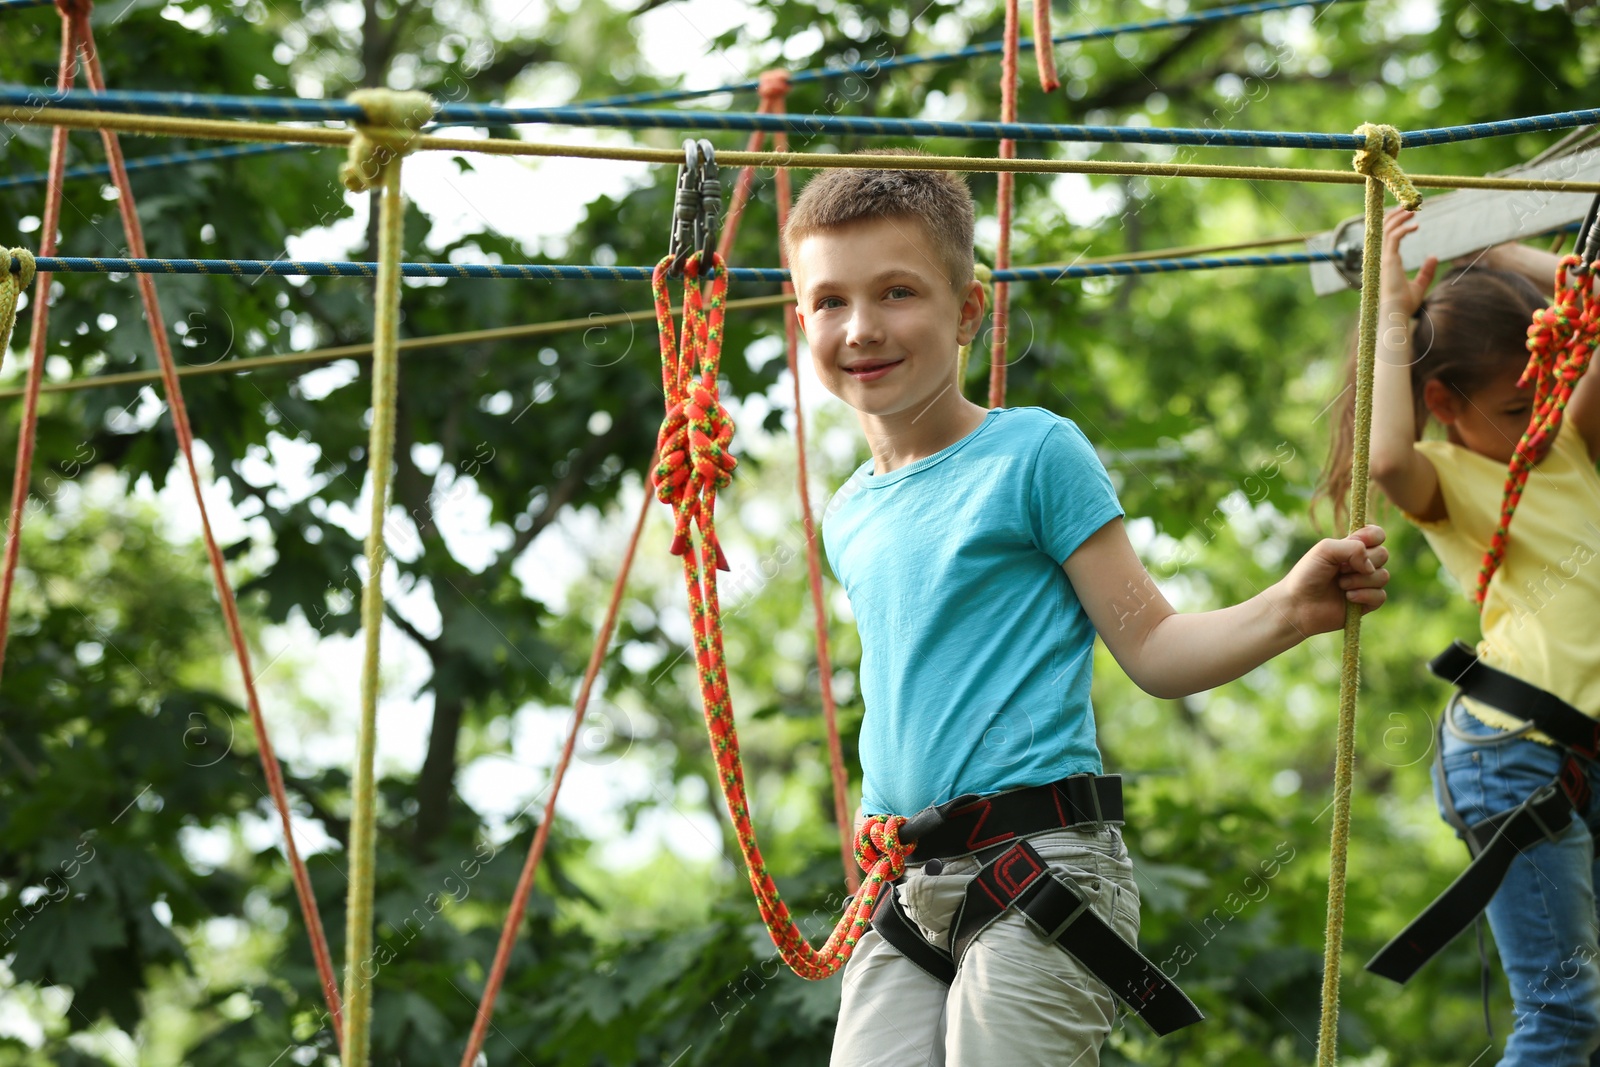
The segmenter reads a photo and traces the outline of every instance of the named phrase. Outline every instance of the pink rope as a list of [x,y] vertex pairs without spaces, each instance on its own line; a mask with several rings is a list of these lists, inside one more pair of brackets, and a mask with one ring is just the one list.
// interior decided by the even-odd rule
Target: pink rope
[[[328,945],[308,873],[294,842],[289,805],[279,764],[268,737],[234,594],[210,523],[193,448],[194,440],[152,275],[135,275],[160,366],[178,445],[185,458],[201,520],[203,538],[222,608],[226,627],[238,661],[263,770],[282,826],[287,855],[336,1039],[342,1046],[342,1009]],[[119,208],[131,257],[147,258],[146,246],[117,134],[109,129],[100,131],[118,194]],[[85,0],[66,13],[76,30],[91,92],[105,92],[105,84],[89,21],[89,2]]]

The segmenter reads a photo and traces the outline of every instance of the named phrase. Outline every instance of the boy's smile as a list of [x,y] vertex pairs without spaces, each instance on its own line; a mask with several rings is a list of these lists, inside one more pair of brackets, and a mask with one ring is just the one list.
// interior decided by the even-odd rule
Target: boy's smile
[[[955,380],[958,347],[975,337],[984,313],[982,287],[973,281],[960,296],[953,291],[948,269],[920,221],[908,215],[865,219],[811,235],[798,244],[793,267],[798,299],[797,316],[809,342],[816,374],[825,387],[857,411],[885,471],[946,446],[969,431],[983,412],[962,397]],[[888,456],[877,445],[892,443]]]

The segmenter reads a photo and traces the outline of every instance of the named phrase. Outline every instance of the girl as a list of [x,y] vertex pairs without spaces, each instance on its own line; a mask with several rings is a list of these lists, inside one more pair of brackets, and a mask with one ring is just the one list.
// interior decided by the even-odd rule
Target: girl
[[[1529,358],[1526,342],[1532,313],[1548,305],[1558,257],[1512,243],[1487,250],[1469,266],[1451,271],[1429,295],[1438,261],[1430,257],[1409,282],[1399,256],[1400,240],[1417,229],[1412,212],[1395,209],[1384,226],[1380,333],[1374,384],[1370,475],[1391,503],[1419,528],[1454,580],[1473,597],[1481,564],[1499,520],[1508,463],[1529,422],[1532,390],[1516,384]],[[1599,371],[1580,381],[1549,453],[1531,472],[1511,527],[1510,543],[1481,604],[1479,660],[1556,695],[1584,714],[1600,719],[1600,479],[1593,461],[1600,449]],[[1512,991],[1515,1023],[1501,1067],[1600,1067],[1600,955],[1596,932],[1599,873],[1591,832],[1600,832],[1600,770],[1585,762],[1593,798],[1562,829],[1519,855],[1486,912]],[[1434,784],[1443,816],[1469,825],[1517,806],[1556,775],[1567,753],[1520,718],[1458,695],[1445,711]],[[1347,494],[1354,387],[1348,389],[1323,484],[1339,522]],[[1444,439],[1421,440],[1429,416],[1444,427]]]

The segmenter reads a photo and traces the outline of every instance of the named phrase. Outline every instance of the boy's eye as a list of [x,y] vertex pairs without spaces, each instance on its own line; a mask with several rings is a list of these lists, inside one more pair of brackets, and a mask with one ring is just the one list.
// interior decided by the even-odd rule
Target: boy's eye
[[908,287],[902,286],[897,286],[889,289],[889,295],[893,295],[897,293],[905,294],[907,296],[915,295]]
[[817,305],[818,309],[826,309],[835,304],[843,303],[838,298],[834,297],[825,297],[817,300]]

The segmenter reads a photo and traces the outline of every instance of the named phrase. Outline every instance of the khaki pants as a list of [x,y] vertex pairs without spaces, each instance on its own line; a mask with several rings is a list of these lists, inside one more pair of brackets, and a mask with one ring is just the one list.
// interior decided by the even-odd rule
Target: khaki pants
[[[933,979],[871,931],[863,935],[843,973],[842,999],[830,1067],[1030,1067],[1098,1067],[1100,1047],[1114,1026],[1117,1004],[1109,989],[1059,945],[1048,941],[1014,908],[989,925],[969,947],[951,987]],[[1119,830],[1110,826],[1103,830],[1056,830],[1028,839],[1051,869],[1071,879],[1091,899],[1093,909],[1131,943],[1137,943],[1140,898]],[[923,864],[909,864],[899,891],[908,915],[930,943],[946,948],[949,928],[978,864],[972,856],[950,859],[937,876],[924,873]]]

